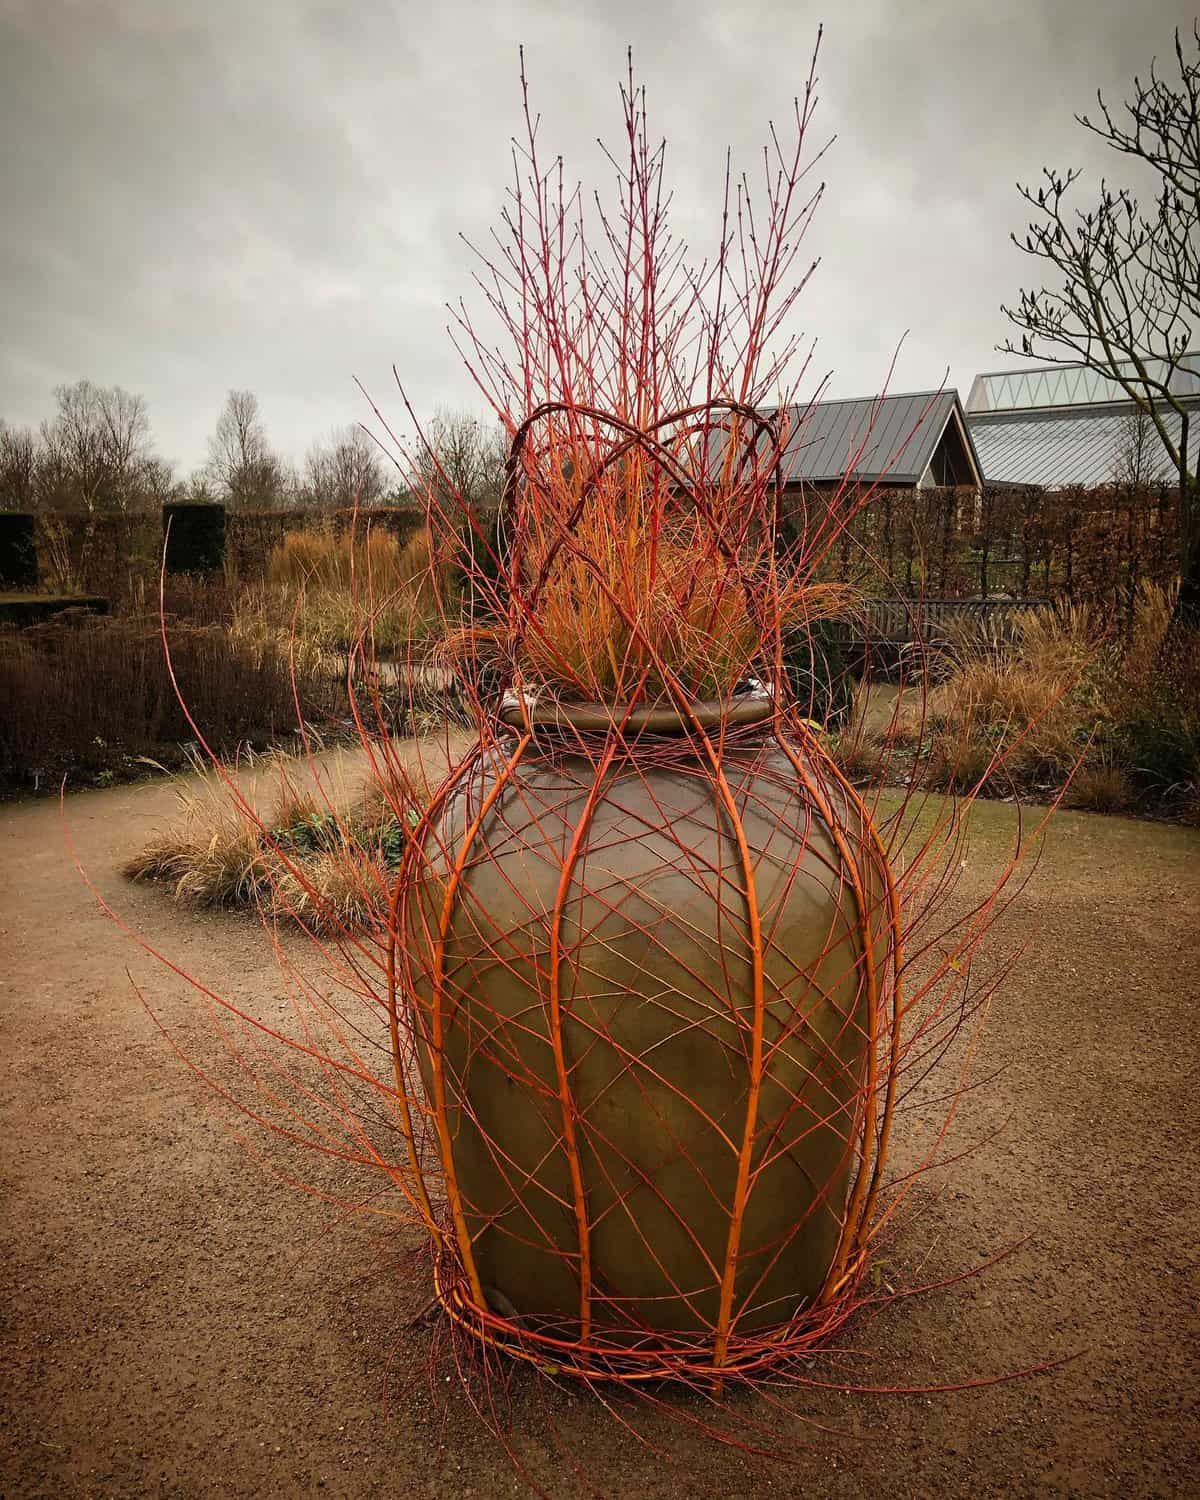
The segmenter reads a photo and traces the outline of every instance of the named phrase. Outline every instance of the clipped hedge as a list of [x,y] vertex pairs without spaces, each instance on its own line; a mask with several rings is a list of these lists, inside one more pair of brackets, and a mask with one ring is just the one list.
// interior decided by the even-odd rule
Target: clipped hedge
[[213,573],[223,570],[225,556],[226,512],[223,506],[214,504],[170,503],[162,507],[166,573],[174,574]]
[[14,512],[0,512],[0,590],[17,590],[36,589],[38,582],[38,565],[34,516],[29,514]]

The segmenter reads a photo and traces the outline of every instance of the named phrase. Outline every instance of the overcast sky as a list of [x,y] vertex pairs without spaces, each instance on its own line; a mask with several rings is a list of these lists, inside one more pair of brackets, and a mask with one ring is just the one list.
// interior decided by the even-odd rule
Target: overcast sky
[[457,236],[485,237],[509,177],[509,139],[520,123],[516,48],[524,43],[546,151],[562,149],[576,178],[606,181],[595,136],[616,137],[626,44],[648,89],[652,132],[669,140],[667,174],[695,249],[717,219],[725,144],[749,167],[770,117],[785,118],[805,76],[818,20],[827,20],[817,134],[839,137],[826,160],[827,195],[809,243],[823,264],[797,307],[795,326],[818,338],[814,372],[832,371],[831,394],[860,395],[880,389],[896,342],[908,330],[892,389],[926,389],[948,377],[965,397],[974,373],[1011,363],[993,351],[1006,332],[998,303],[1013,296],[1027,267],[1006,236],[1024,222],[1013,182],[1036,178],[1043,162],[1119,171],[1072,121],[1101,87],[1116,100],[1193,9],[1167,0],[802,0],[490,0],[353,0],[0,0],[0,418],[34,424],[52,411],[54,386],[83,377],[144,394],[159,450],[185,473],[199,463],[228,387],[255,390],[273,443],[291,459],[335,426],[368,415],[355,375],[395,414],[394,361],[419,410],[480,406],[446,336],[444,303],[470,291],[471,258]]

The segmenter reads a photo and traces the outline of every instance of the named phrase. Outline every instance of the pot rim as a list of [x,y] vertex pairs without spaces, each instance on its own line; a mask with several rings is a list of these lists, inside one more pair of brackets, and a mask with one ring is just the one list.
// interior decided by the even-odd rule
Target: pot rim
[[769,687],[754,679],[748,689],[725,700],[701,700],[689,705],[691,717],[686,717],[678,707],[668,704],[629,709],[625,704],[601,702],[565,703],[555,699],[540,699],[535,692],[506,691],[497,713],[501,722],[512,729],[552,728],[587,733],[607,733],[620,727],[627,734],[643,732],[655,734],[686,735],[698,724],[701,729],[753,725],[769,719],[775,712],[775,698]]

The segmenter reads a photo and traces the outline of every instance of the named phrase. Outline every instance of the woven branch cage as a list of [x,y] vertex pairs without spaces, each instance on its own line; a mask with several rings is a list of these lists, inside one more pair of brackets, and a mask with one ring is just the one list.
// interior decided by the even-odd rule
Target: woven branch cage
[[[787,281],[819,191],[808,194],[803,143],[814,101],[815,53],[788,155],[773,128],[760,216],[742,218],[749,190],[727,184],[719,248],[707,271],[688,269],[666,227],[661,151],[648,150],[642,91],[623,90],[628,157],[613,208],[589,243],[572,193],[539,166],[533,114],[486,301],[512,339],[505,349],[460,320],[470,370],[510,440],[499,515],[481,512],[425,432],[409,455],[373,407],[415,495],[425,486],[429,573],[392,595],[367,565],[351,577],[361,618],[347,665],[353,711],[389,832],[345,819],[314,768],[322,826],[342,836],[332,879],[307,874],[290,831],[267,825],[223,767],[218,778],[265,857],[266,911],[298,1021],[293,1036],[192,981],[213,1011],[253,1104],[222,1096],[287,1144],[372,1177],[366,1199],[321,1181],[310,1190],[346,1209],[425,1228],[459,1371],[495,1372],[494,1350],[590,1382],[671,1380],[715,1394],[737,1379],[808,1380],[809,1357],[878,1294],[867,1259],[940,1151],[970,1060],[970,1047],[932,1140],[907,1140],[903,1175],[887,1170],[898,1098],[921,1087],[994,985],[972,986],[971,961],[1018,855],[967,915],[946,912],[962,840],[962,803],[925,817],[919,748],[882,825],[836,764],[828,730],[840,687],[813,629],[837,619],[821,569],[873,492],[852,480],[866,435],[847,454],[845,484],[784,509],[783,459],[805,428],[783,319],[800,287]],[[430,596],[436,647],[414,637],[407,660],[376,660],[374,625],[392,609],[424,618]],[[430,796],[414,731],[434,699],[453,766]],[[274,934],[281,912],[309,932],[320,960],[315,980]],[[449,725],[467,719],[476,737],[459,755]],[[885,746],[872,773],[881,782],[892,761]]]
[[[387,978],[396,1079],[415,1197],[434,1244],[440,1304],[457,1324],[508,1352],[593,1379],[717,1378],[759,1371],[822,1340],[849,1309],[873,1222],[892,1117],[899,1038],[901,933],[896,887],[869,812],[841,776],[781,681],[738,682],[721,699],[698,703],[680,692],[651,700],[589,704],[511,692],[500,709],[481,707],[481,736],[424,812],[404,857],[391,904]],[[527,478],[540,462],[523,447],[535,422],[514,438],[509,500],[518,534],[506,584],[536,625],[536,587],[552,570],[520,558],[521,464]],[[668,470],[679,445],[617,424],[619,439],[590,482],[633,448]],[[770,466],[752,464],[743,496],[756,497],[759,566],[777,502]],[[705,486],[677,483],[710,542],[723,524],[707,506]],[[574,545],[583,498],[562,513],[550,550]],[[755,532],[743,505],[731,566]],[[771,680],[764,626],[761,670]]]

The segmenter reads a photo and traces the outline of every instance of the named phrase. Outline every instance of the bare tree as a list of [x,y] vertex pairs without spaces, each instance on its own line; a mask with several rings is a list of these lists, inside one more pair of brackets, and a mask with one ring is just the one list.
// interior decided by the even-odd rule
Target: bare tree
[[375,505],[382,499],[385,489],[384,472],[376,446],[362,428],[352,425],[332,433],[329,444],[314,443],[305,459],[302,490],[309,504],[318,509],[333,509]]
[[0,418],[0,509],[27,512],[36,508],[37,494],[38,443],[33,430],[29,428],[11,428]]
[[143,398],[116,387],[104,388],[82,380],[56,389],[57,412],[52,422],[42,423],[36,490],[43,508],[82,509],[89,512],[135,510],[156,498],[170,483],[170,467],[152,452],[148,414]]
[[1200,541],[1197,518],[1195,458],[1189,442],[1190,394],[1199,385],[1200,358],[1188,352],[1200,315],[1200,23],[1186,40],[1176,33],[1174,52],[1178,77],[1163,78],[1153,63],[1147,80],[1135,76],[1132,97],[1115,113],[1098,93],[1099,119],[1076,116],[1081,125],[1116,151],[1136,159],[1156,175],[1157,187],[1151,208],[1144,212],[1132,191],[1101,183],[1098,202],[1087,210],[1071,210],[1071,190],[1081,173],[1044,169],[1041,187],[1018,189],[1037,215],[1023,237],[1012,236],[1019,248],[1048,266],[1062,286],[1021,291],[1019,305],[1002,309],[1021,334],[1019,345],[1010,340],[1001,349],[1058,364],[1085,362],[1115,384],[1150,423],[1178,478],[1180,529],[1180,619],[1200,619]]
[[503,488],[506,446],[500,426],[490,427],[467,413],[442,410],[437,413],[426,430],[427,451],[421,456],[414,486],[432,498],[448,523],[456,526],[461,520],[464,507],[478,513],[498,505]]
[[1115,484],[1132,488],[1143,488],[1160,478],[1163,465],[1162,448],[1152,421],[1146,411],[1134,410],[1121,419],[1114,446],[1113,480]]
[[215,489],[207,467],[202,466],[191,473],[185,481],[181,481],[176,487],[176,498],[187,503],[198,504],[208,504],[219,503],[221,497]]
[[[425,444],[409,480],[410,496],[428,508],[433,549],[449,588],[470,587],[481,574],[489,575],[496,562],[495,513],[503,493],[507,447],[502,427],[488,425],[465,412],[438,410],[424,431]],[[472,612],[479,602],[471,596]]]
[[279,458],[270,450],[256,395],[249,390],[230,390],[209,444],[207,474],[212,485],[231,506],[244,509],[267,509],[279,503],[287,488],[287,477]]

